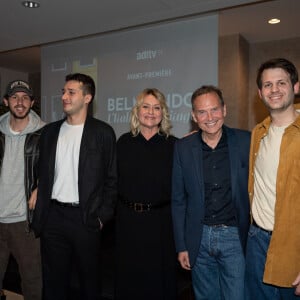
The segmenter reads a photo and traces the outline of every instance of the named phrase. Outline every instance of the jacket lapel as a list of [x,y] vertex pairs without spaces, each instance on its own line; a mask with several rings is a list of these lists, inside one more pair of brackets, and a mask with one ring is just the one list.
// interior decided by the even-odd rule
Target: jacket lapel
[[82,180],[84,179],[82,176],[85,163],[87,156],[87,147],[89,139],[88,134],[89,136],[89,131],[90,121],[88,116],[87,118],[84,125],[81,142],[80,147],[79,159],[78,170],[78,180],[79,198],[81,194],[80,191],[81,193]]
[[50,149],[48,153],[49,153],[49,158],[48,156],[49,161],[49,165],[48,163],[49,168],[48,173],[49,171],[49,178],[51,182],[50,182],[49,186],[53,186],[54,178],[55,167],[56,153],[58,139],[61,125],[62,125],[65,120],[61,120],[60,122],[57,122],[55,127],[54,127],[52,131],[52,135],[50,136],[49,141],[47,144],[48,145]]
[[197,134],[195,134],[192,145],[192,154],[191,167],[195,168],[195,170],[197,178],[197,186],[200,186],[202,191],[203,183],[203,171],[202,152],[202,147],[201,140],[198,132]]
[[239,161],[239,152],[237,140],[235,136],[235,134],[233,130],[227,127],[224,127],[226,131],[227,135],[228,144],[229,156],[231,172],[231,183],[232,195],[232,199],[235,199],[236,191],[236,185],[238,173]]

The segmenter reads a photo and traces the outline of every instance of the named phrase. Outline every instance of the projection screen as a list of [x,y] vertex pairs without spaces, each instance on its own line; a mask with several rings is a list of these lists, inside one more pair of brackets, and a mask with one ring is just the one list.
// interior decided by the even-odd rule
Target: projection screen
[[161,24],[85,38],[43,46],[41,50],[42,73],[42,117],[47,123],[63,118],[63,114],[61,102],[61,91],[64,85],[64,79],[67,74],[77,72],[85,73],[92,76],[96,84],[96,95],[93,105],[93,115],[98,118],[112,125],[118,137],[123,133],[129,130],[130,111],[135,101],[135,97],[144,89],[154,87],[159,89],[166,95],[173,127],[172,132],[176,137],[181,137],[191,130],[191,109],[190,98],[193,91],[204,84],[218,84],[218,16],[213,14],[205,16]]

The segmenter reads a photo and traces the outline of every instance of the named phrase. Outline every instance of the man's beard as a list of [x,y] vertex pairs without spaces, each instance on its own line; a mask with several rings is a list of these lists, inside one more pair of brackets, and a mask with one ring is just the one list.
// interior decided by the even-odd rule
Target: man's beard
[[24,119],[29,115],[30,111],[30,109],[28,109],[24,115],[17,115],[14,111],[10,110],[10,112],[13,116],[15,119]]
[[281,106],[273,108],[272,105],[265,100],[263,98],[263,101],[266,107],[269,111],[270,112],[283,112],[292,105],[293,105],[294,101],[293,99],[289,99],[289,100],[283,103],[282,104]]

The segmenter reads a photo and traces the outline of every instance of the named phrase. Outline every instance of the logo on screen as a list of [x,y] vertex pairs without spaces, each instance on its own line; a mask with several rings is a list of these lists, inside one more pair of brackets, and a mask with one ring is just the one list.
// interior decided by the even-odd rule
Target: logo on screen
[[157,58],[157,56],[162,54],[162,50],[143,50],[145,51],[137,52],[136,55],[136,59],[137,61],[142,60],[148,60]]

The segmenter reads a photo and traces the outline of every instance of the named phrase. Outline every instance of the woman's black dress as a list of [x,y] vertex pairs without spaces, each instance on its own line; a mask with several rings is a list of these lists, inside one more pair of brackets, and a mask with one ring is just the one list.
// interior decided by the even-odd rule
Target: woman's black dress
[[[162,299],[171,300],[176,300],[176,256],[173,238],[170,206],[171,196],[171,180],[173,153],[173,148],[176,138],[172,136],[168,137],[156,134],[148,141],[140,134],[134,138],[130,133],[125,133],[117,142],[119,185],[119,200],[116,221],[116,284],[115,288],[116,300],[158,300]],[[154,206],[149,211],[137,212],[131,207],[132,203],[150,203]]]

